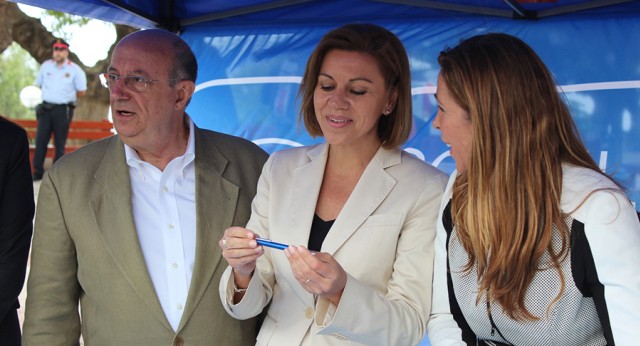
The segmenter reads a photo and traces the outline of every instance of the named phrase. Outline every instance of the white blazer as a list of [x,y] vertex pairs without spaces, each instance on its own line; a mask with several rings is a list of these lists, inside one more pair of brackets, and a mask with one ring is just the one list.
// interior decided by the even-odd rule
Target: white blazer
[[[265,248],[265,255],[258,260],[256,272],[242,301],[233,306],[233,277],[230,266],[221,278],[220,293],[224,308],[234,317],[244,319],[257,315],[271,302],[268,312],[257,339],[257,345],[343,345],[350,344],[383,345],[416,345],[423,339],[430,308],[436,218],[441,197],[447,178],[445,174],[404,151],[380,148],[366,169],[357,185],[335,221],[322,246],[322,251],[333,255],[349,275],[339,306],[335,306],[326,299],[309,294],[294,278],[289,262],[281,250]],[[329,145],[288,149],[273,153],[263,168],[247,228],[276,242],[307,246],[312,222],[326,164]]]

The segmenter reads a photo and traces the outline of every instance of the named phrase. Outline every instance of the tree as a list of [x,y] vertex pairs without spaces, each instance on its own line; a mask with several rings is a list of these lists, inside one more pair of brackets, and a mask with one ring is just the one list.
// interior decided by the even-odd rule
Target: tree
[[[23,13],[15,3],[11,3],[5,0],[0,0],[0,54],[14,42],[18,44],[34,58],[40,64],[51,57],[51,43],[56,37],[41,23],[40,19],[33,18]],[[109,95],[107,90],[100,85],[98,75],[106,70],[109,64],[111,54],[114,48],[115,44],[110,47],[107,58],[98,62],[93,66],[89,67],[84,65],[74,53],[70,52],[69,58],[80,66],[87,75],[88,88],[86,96],[79,101],[74,115],[74,119],[100,120],[105,118],[109,108]],[[116,42],[128,34],[138,29],[124,25],[115,24],[116,34]]]
[[37,67],[29,55],[15,43],[6,50],[4,54],[0,54],[0,71],[4,71],[0,75],[0,114],[14,118],[35,118],[34,112],[21,104],[19,96],[21,90],[28,85],[32,85],[37,73]]

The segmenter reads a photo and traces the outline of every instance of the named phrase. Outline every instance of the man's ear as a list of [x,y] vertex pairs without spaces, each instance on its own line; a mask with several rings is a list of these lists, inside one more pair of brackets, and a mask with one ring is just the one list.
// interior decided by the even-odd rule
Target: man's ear
[[178,92],[175,105],[176,109],[185,109],[194,93],[195,89],[195,83],[187,80],[177,82],[179,83],[176,86]]

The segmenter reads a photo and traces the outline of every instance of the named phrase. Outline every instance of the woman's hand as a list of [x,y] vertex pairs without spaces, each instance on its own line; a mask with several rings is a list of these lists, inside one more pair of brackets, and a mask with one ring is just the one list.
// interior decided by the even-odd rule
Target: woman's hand
[[219,245],[223,251],[222,254],[225,259],[233,269],[235,284],[240,288],[246,288],[248,285],[256,265],[257,258],[261,256],[264,252],[263,248],[257,244],[255,234],[249,230],[241,227],[231,227],[225,230],[223,238],[219,240]]
[[325,297],[331,301],[334,305],[338,305],[346,284],[347,278],[347,274],[338,262],[329,253],[313,252],[302,246],[289,246],[284,252],[288,259],[295,277],[304,289],[310,293]]

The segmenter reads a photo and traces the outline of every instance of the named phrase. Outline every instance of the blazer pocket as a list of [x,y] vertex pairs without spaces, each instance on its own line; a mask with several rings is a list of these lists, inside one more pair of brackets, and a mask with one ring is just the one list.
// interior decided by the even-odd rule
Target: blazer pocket
[[382,214],[372,215],[368,217],[360,227],[361,228],[387,228],[396,226],[397,227],[401,226],[403,219],[403,214],[399,213],[388,213],[386,214]]
[[[396,251],[404,220],[403,213],[387,213],[383,214],[372,215],[367,219],[343,246],[342,250],[347,256],[342,256],[337,260],[349,274],[362,282],[378,290],[383,290],[386,283],[392,272],[392,268],[396,257]],[[369,259],[363,262],[363,258]]]

